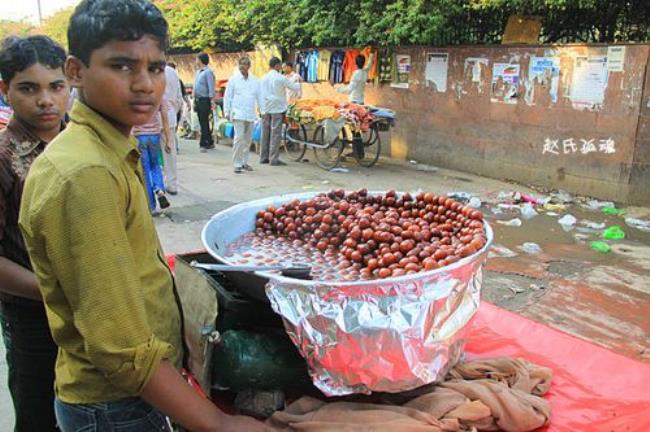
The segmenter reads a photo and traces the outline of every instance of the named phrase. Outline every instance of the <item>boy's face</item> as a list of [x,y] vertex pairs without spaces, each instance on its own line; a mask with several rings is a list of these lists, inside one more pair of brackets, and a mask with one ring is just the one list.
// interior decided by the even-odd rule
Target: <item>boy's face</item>
[[82,101],[109,120],[116,128],[126,135],[130,134],[131,127],[148,123],[157,111],[165,88],[165,55],[158,42],[155,38],[146,35],[136,41],[110,41],[100,48],[91,53],[89,65],[85,66],[80,60],[70,56],[66,65],[66,71],[72,85],[78,87]]
[[9,84],[2,83],[2,89],[7,95],[7,99],[13,110],[15,116],[27,125],[31,131],[42,139],[48,141],[60,131],[61,123],[66,112],[69,96],[68,86],[62,68],[52,69],[39,63],[37,63],[24,70],[15,74]]
[[293,69],[292,67],[286,64],[284,64],[282,65],[282,69],[284,73],[284,74],[288,75],[292,73]]

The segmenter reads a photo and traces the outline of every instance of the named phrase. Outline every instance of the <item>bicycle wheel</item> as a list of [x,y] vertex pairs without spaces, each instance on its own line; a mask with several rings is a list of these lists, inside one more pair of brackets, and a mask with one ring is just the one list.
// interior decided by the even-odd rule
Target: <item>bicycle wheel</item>
[[[340,162],[343,149],[343,142],[339,136],[325,147],[314,147],[314,153],[317,165],[324,169],[329,170],[338,166]],[[317,144],[323,144],[325,140],[324,137],[324,129],[322,126],[318,126],[315,131],[313,141]]]
[[283,138],[284,140],[283,146],[289,159],[296,161],[302,161],[303,158],[306,152],[307,146],[303,144],[291,141],[288,137],[303,141],[307,141],[307,133],[304,126],[300,124],[299,128],[292,128],[288,127],[285,129]]
[[381,141],[378,128],[376,124],[372,124],[367,132],[361,132],[361,138],[363,145],[363,152],[353,152],[358,164],[364,167],[372,167],[378,161],[381,150]]

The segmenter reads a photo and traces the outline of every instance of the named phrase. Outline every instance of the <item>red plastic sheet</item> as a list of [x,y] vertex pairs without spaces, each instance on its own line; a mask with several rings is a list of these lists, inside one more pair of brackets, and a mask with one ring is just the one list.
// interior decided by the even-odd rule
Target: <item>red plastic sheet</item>
[[628,358],[487,303],[483,302],[474,321],[466,349],[468,358],[500,356],[521,357],[538,364],[552,368],[554,373],[552,387],[546,397],[552,404],[552,414],[551,425],[542,430],[550,432],[607,432],[611,431],[650,432],[650,365]]

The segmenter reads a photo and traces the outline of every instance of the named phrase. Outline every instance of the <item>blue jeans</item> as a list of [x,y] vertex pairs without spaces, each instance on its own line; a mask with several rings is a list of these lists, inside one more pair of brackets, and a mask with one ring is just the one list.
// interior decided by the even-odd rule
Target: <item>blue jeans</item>
[[59,426],[62,432],[151,432],[170,431],[164,415],[140,398],[129,398],[110,402],[89,404],[69,404],[55,399],[55,411]]
[[156,191],[165,191],[165,188],[162,169],[159,160],[161,149],[161,137],[158,133],[157,135],[141,135],[137,136],[138,144],[141,155],[141,159],[149,201],[150,210],[153,212],[156,208]]

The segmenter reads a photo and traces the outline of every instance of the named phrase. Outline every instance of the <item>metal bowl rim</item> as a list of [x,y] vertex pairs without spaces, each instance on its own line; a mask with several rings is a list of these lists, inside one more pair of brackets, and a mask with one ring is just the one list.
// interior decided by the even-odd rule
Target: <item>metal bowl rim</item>
[[[354,281],[340,281],[306,280],[290,278],[271,272],[255,272],[257,275],[283,283],[288,284],[310,286],[362,286],[371,284],[380,285],[408,282],[450,272],[454,270],[479,260],[486,254],[494,239],[493,231],[489,223],[483,218],[487,240],[483,248],[470,256],[463,258],[452,264],[444,267],[428,271],[421,271],[414,274],[388,278]],[[318,192],[310,192],[283,194],[240,203],[214,214],[204,226],[201,233],[201,240],[208,253],[216,259],[226,264],[235,265],[230,260],[213,250],[207,240],[208,227],[218,219],[227,217],[231,213],[235,213],[245,208],[252,207],[256,208],[255,212],[277,202],[283,203],[296,199],[305,200],[330,191],[320,191]],[[387,191],[368,191],[372,195],[385,194]],[[406,192],[395,192],[400,196]]]

